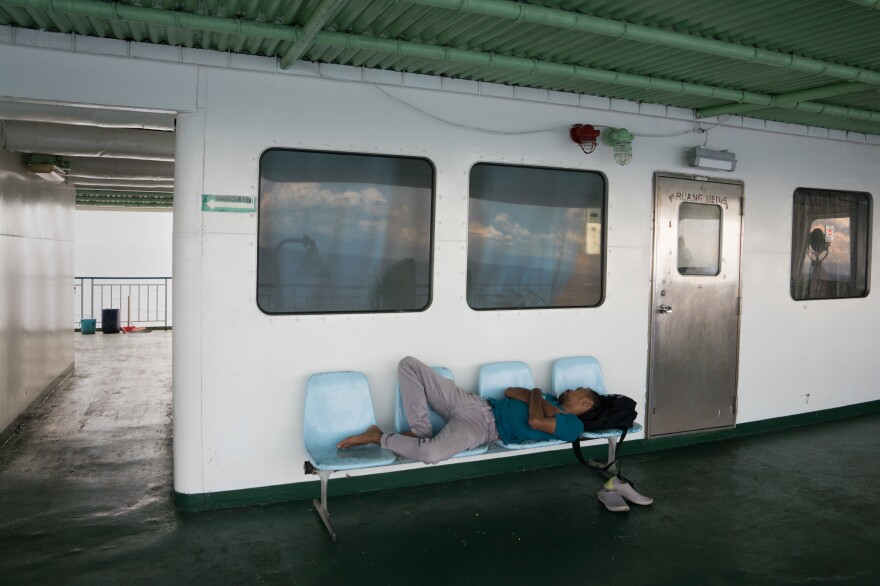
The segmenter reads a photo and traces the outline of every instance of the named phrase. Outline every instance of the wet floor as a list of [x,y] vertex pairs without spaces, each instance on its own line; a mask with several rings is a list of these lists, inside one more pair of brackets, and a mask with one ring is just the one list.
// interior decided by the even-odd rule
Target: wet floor
[[625,470],[656,503],[624,513],[608,513],[594,495],[601,479],[580,464],[442,484],[331,498],[330,506],[340,543],[332,544],[308,501],[192,514],[178,513],[173,506],[171,467],[171,334],[159,331],[146,334],[77,336],[76,373],[0,451],[0,584],[501,584],[588,583],[605,584],[880,584],[880,415],[867,415],[799,429],[628,457]]

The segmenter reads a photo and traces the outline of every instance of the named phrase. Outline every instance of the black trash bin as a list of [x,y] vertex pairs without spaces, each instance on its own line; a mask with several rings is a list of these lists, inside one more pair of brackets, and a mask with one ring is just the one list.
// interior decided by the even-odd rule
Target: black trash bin
[[102,309],[102,333],[110,334],[120,333],[119,314],[119,309]]

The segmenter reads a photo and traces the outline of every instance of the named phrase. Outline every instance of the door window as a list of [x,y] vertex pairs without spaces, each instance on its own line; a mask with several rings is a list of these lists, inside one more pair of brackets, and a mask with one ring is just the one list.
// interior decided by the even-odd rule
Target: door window
[[682,275],[690,275],[713,276],[719,273],[720,262],[722,214],[720,206],[688,203],[682,203],[679,208],[677,251],[677,264],[678,272]]

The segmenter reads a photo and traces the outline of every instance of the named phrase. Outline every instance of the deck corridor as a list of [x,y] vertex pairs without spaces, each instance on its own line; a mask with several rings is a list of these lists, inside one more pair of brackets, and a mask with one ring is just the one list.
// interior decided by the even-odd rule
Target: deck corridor
[[171,498],[171,333],[76,337],[77,373],[48,399],[36,415],[0,450],[0,584],[408,584],[629,584],[880,584],[880,415],[863,416],[810,427],[626,458],[626,470],[657,503],[622,514],[607,513],[594,496],[599,478],[577,464],[467,481],[333,498],[330,506],[341,541],[333,546],[308,501],[195,514],[177,513]]

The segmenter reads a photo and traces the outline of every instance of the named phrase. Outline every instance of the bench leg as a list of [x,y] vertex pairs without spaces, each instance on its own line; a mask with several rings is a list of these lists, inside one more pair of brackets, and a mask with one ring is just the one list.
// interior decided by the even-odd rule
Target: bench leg
[[607,462],[603,462],[595,460],[591,460],[588,462],[590,466],[600,469],[607,478],[611,478],[617,475],[619,471],[616,461],[616,443],[617,437],[608,437],[608,457]]
[[327,485],[332,471],[328,470],[315,470],[320,479],[321,489],[321,497],[320,502],[316,499],[313,500],[313,504],[320,517],[328,531],[332,541],[337,543],[337,537],[334,529],[330,521],[330,516],[327,507]]

